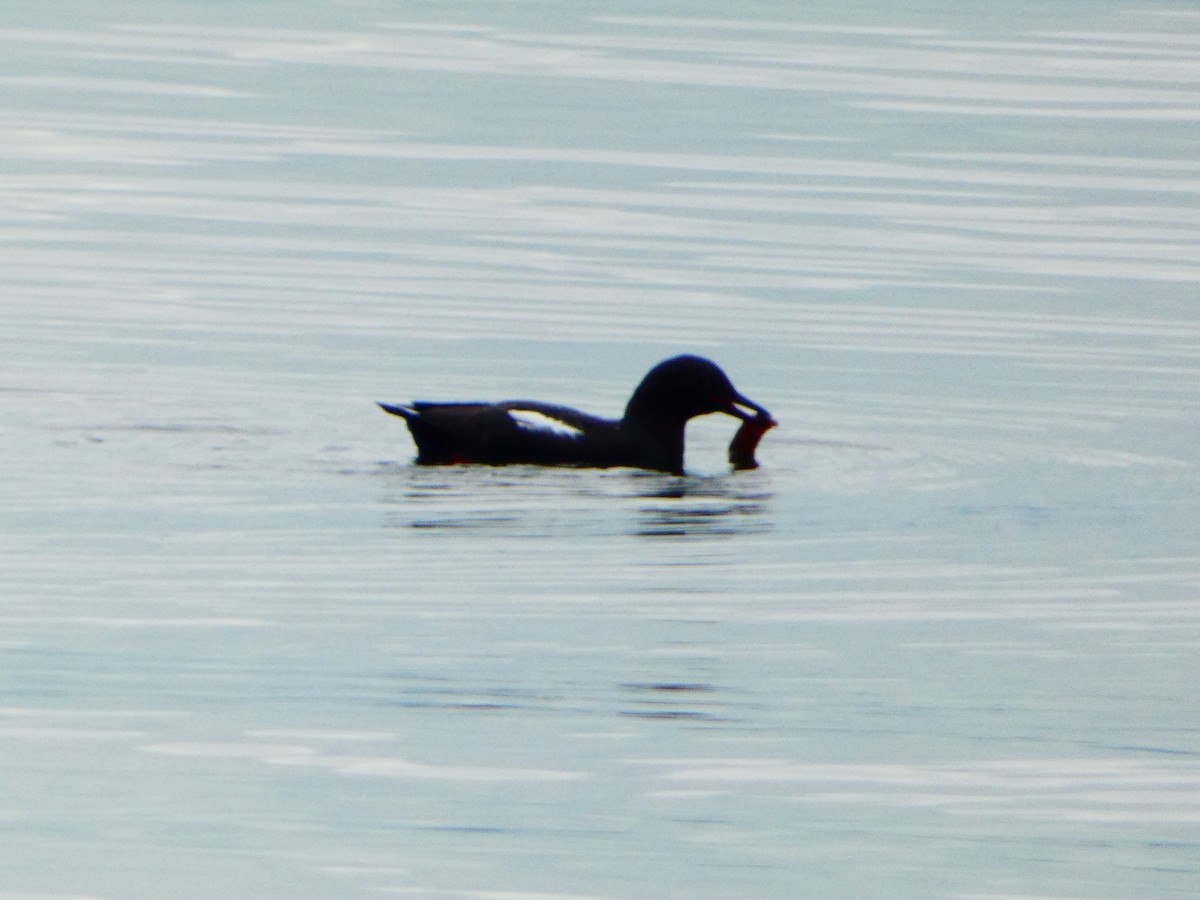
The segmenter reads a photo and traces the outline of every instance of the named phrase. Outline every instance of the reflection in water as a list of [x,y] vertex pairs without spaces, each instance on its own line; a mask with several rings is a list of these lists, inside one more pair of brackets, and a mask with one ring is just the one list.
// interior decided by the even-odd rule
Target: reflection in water
[[763,489],[763,478],[739,474],[715,477],[685,477],[674,479],[673,483],[640,495],[643,499],[652,501],[639,506],[639,524],[635,534],[654,537],[674,537],[704,535],[731,535],[741,533],[762,533],[771,529],[767,512],[772,493]]
[[651,683],[625,683],[620,686],[630,698],[631,708],[623,708],[619,714],[625,717],[648,719],[718,721],[722,718],[713,711],[719,704],[717,687],[709,683],[655,682]]
[[763,473],[740,473],[718,476],[676,476],[652,472],[525,466],[424,466],[387,464],[376,471],[387,479],[389,489],[382,498],[386,527],[423,530],[478,531],[515,536],[585,537],[621,533],[649,537],[709,536],[770,531],[769,504],[772,496]]

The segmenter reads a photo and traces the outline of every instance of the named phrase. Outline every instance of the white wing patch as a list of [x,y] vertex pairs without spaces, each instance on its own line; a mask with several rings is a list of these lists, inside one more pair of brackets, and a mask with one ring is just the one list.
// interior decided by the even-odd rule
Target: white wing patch
[[528,431],[575,439],[582,437],[583,433],[580,429],[561,420],[537,411],[521,409],[509,409],[508,414],[519,428]]

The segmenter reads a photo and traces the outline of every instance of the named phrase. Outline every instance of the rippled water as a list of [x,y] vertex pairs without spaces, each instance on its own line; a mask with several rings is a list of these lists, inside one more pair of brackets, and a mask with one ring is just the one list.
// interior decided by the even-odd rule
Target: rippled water
[[[422,11],[390,4],[20,4],[0,16],[0,419],[5,477],[0,485],[0,897],[927,898],[1193,898],[1200,889],[1200,478],[1198,474],[1200,17],[1186,5],[877,3],[809,5],[459,3]],[[412,467],[408,434],[374,400],[543,398],[615,415],[648,366],[682,350],[708,354],[783,423],[762,441],[759,471],[726,474],[723,451],[737,423],[715,417],[689,429],[688,477],[616,471]]]

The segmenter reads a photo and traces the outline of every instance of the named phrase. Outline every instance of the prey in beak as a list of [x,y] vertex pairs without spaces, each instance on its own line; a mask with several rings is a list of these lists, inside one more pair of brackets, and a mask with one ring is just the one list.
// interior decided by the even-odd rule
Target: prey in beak
[[743,421],[728,448],[728,460],[735,471],[754,469],[759,465],[755,455],[757,447],[765,433],[778,424],[771,414],[764,408],[740,394],[735,392],[728,407],[723,411]]
[[736,392],[731,399],[728,407],[723,411],[730,415],[740,419],[744,422],[749,422],[754,420],[769,421],[773,425],[777,423],[765,408]]

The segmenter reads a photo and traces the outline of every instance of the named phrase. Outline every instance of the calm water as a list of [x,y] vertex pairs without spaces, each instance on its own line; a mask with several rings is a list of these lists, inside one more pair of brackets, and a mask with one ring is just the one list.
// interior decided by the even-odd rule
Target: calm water
[[[0,20],[0,834],[0,898],[749,898],[1191,898],[1200,894],[1200,312],[1200,15],[1187,3],[803,4],[465,2],[418,7],[364,3],[8,3]],[[683,350],[710,355],[783,423],[762,442],[759,471],[727,475],[722,456],[736,423],[714,416],[689,431],[689,475],[410,466],[412,443],[374,400],[540,397],[614,415],[648,366]]]

